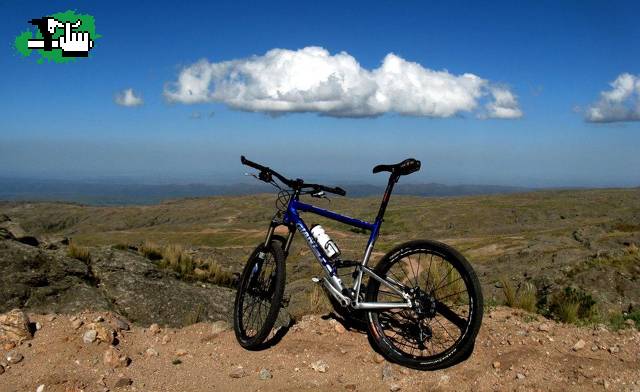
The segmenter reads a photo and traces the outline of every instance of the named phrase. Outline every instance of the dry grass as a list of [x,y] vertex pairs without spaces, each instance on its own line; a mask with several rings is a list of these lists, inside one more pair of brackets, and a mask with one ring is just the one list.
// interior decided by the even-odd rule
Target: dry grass
[[537,291],[536,286],[529,282],[525,282],[520,288],[518,292],[518,307],[519,307],[530,312],[535,312],[537,303]]
[[216,261],[210,258],[204,259],[196,259],[180,245],[172,244],[163,247],[155,243],[146,241],[140,248],[140,253],[151,260],[159,260],[159,266],[162,268],[170,269],[176,272],[180,278],[197,280],[208,282],[219,285],[230,286],[234,284],[235,280],[233,273],[223,267]]
[[580,305],[578,302],[570,301],[566,301],[559,304],[557,309],[557,316],[562,322],[576,324],[580,316],[578,316]]
[[161,260],[163,256],[163,251],[162,247],[155,243],[149,241],[145,241],[139,248],[140,253],[151,260]]
[[502,286],[502,290],[504,297],[504,303],[506,306],[523,309],[530,312],[535,312],[537,303],[537,290],[534,284],[527,282],[522,284],[516,289],[512,282],[508,279],[502,278],[500,282]]
[[502,291],[504,296],[504,305],[511,307],[517,307],[517,303],[516,292],[515,288],[511,282],[511,281],[503,277],[500,281],[502,287]]
[[312,289],[308,294],[308,304],[307,313],[323,313],[331,310],[332,307],[326,296],[326,295],[322,287],[317,284],[314,284]]
[[82,261],[86,263],[91,260],[91,256],[89,248],[81,246],[76,245],[75,243],[71,242],[68,247],[67,252],[68,256]]

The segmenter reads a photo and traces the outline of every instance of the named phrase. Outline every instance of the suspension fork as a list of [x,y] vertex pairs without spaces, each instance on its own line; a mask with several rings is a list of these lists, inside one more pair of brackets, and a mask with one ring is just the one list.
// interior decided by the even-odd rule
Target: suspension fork
[[[289,256],[288,255],[294,236],[296,230],[295,226],[289,225],[285,225],[288,229],[288,234],[285,242],[283,245],[283,249],[285,256]],[[274,220],[270,224],[265,237],[264,244],[265,248],[268,247],[272,240],[276,227],[283,225],[282,223]]]

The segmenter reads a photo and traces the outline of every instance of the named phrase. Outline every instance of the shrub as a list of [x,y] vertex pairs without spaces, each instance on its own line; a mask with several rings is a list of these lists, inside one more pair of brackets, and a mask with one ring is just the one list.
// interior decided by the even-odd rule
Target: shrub
[[112,246],[113,249],[122,250],[129,250],[129,245],[122,243],[117,243]]
[[68,256],[82,261],[86,263],[91,260],[91,256],[89,248],[81,246],[76,245],[75,243],[71,242],[68,247],[67,252]]
[[500,281],[502,288],[503,294],[505,298],[504,305],[511,307],[516,307],[517,303],[516,295],[516,291],[511,281],[503,277]]
[[518,295],[518,307],[533,313],[536,309],[537,299],[537,291],[535,285],[529,282],[525,282],[520,288]]
[[592,320],[597,316],[596,302],[591,295],[581,289],[568,286],[560,293],[553,298],[550,308],[551,315],[552,315],[564,322],[571,323],[576,323],[579,321],[587,321]]
[[517,289],[516,289],[511,281],[505,278],[500,280],[504,297],[504,304],[509,307],[520,308],[530,312],[536,312],[536,306],[538,301],[537,296],[537,291],[536,287],[533,283],[527,282],[519,285]]

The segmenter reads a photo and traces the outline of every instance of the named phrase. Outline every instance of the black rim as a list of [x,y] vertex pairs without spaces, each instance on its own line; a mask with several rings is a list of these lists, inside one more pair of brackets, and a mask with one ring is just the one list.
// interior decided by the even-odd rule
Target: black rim
[[[390,266],[386,273],[386,277],[400,283],[412,299],[415,306],[411,309],[393,309],[377,312],[378,324],[384,337],[401,355],[418,360],[427,360],[442,356],[455,348],[467,334],[473,310],[473,299],[470,294],[470,281],[464,272],[462,273],[442,254],[426,249],[414,249],[399,256]],[[398,302],[403,300],[401,296],[386,286],[380,284],[376,300],[380,302]]]
[[269,251],[259,250],[252,259],[242,284],[242,294],[240,298],[239,309],[239,323],[240,329],[247,340],[254,338],[262,333],[269,315],[276,286],[276,267],[275,256]]

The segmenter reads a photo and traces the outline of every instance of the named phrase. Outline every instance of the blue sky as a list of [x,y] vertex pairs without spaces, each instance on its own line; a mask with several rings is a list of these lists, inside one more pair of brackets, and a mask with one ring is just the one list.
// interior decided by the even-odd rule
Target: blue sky
[[[260,4],[233,2],[174,3],[164,2],[6,2],[0,33],[4,40],[0,61],[3,79],[0,95],[0,176],[25,176],[47,178],[78,178],[127,177],[149,181],[203,181],[232,183],[242,181],[239,154],[266,163],[293,177],[370,183],[383,180],[371,174],[371,166],[413,156],[423,161],[423,171],[410,177],[412,182],[496,184],[535,186],[640,186],[640,124],[631,112],[604,122],[587,122],[590,108],[635,107],[640,93],[639,2],[493,2],[341,2],[271,2]],[[469,72],[487,83],[472,110],[458,109],[451,116],[425,109],[418,113],[402,113],[414,97],[406,90],[386,109],[367,107],[367,117],[340,117],[317,108],[277,112],[251,111],[256,100],[246,99],[234,110],[224,91],[208,88],[207,97],[195,103],[166,99],[181,74],[202,59],[210,66],[233,60],[260,62],[271,49],[283,49],[294,56],[307,47],[325,48],[331,61],[342,51],[357,61],[369,80],[390,52],[407,63],[417,63],[424,72],[443,71],[455,78]],[[66,64],[37,64],[33,55],[24,59],[13,48],[13,38],[29,27],[27,20],[68,9],[94,15],[99,35],[89,58]],[[495,88],[505,89],[516,101],[520,117],[508,119],[487,118],[483,111]],[[602,102],[601,93],[613,90],[609,84],[626,73],[639,88],[624,102]],[[114,103],[114,96],[130,87],[145,103],[132,108]],[[349,112],[363,107],[344,92],[339,96]]]

